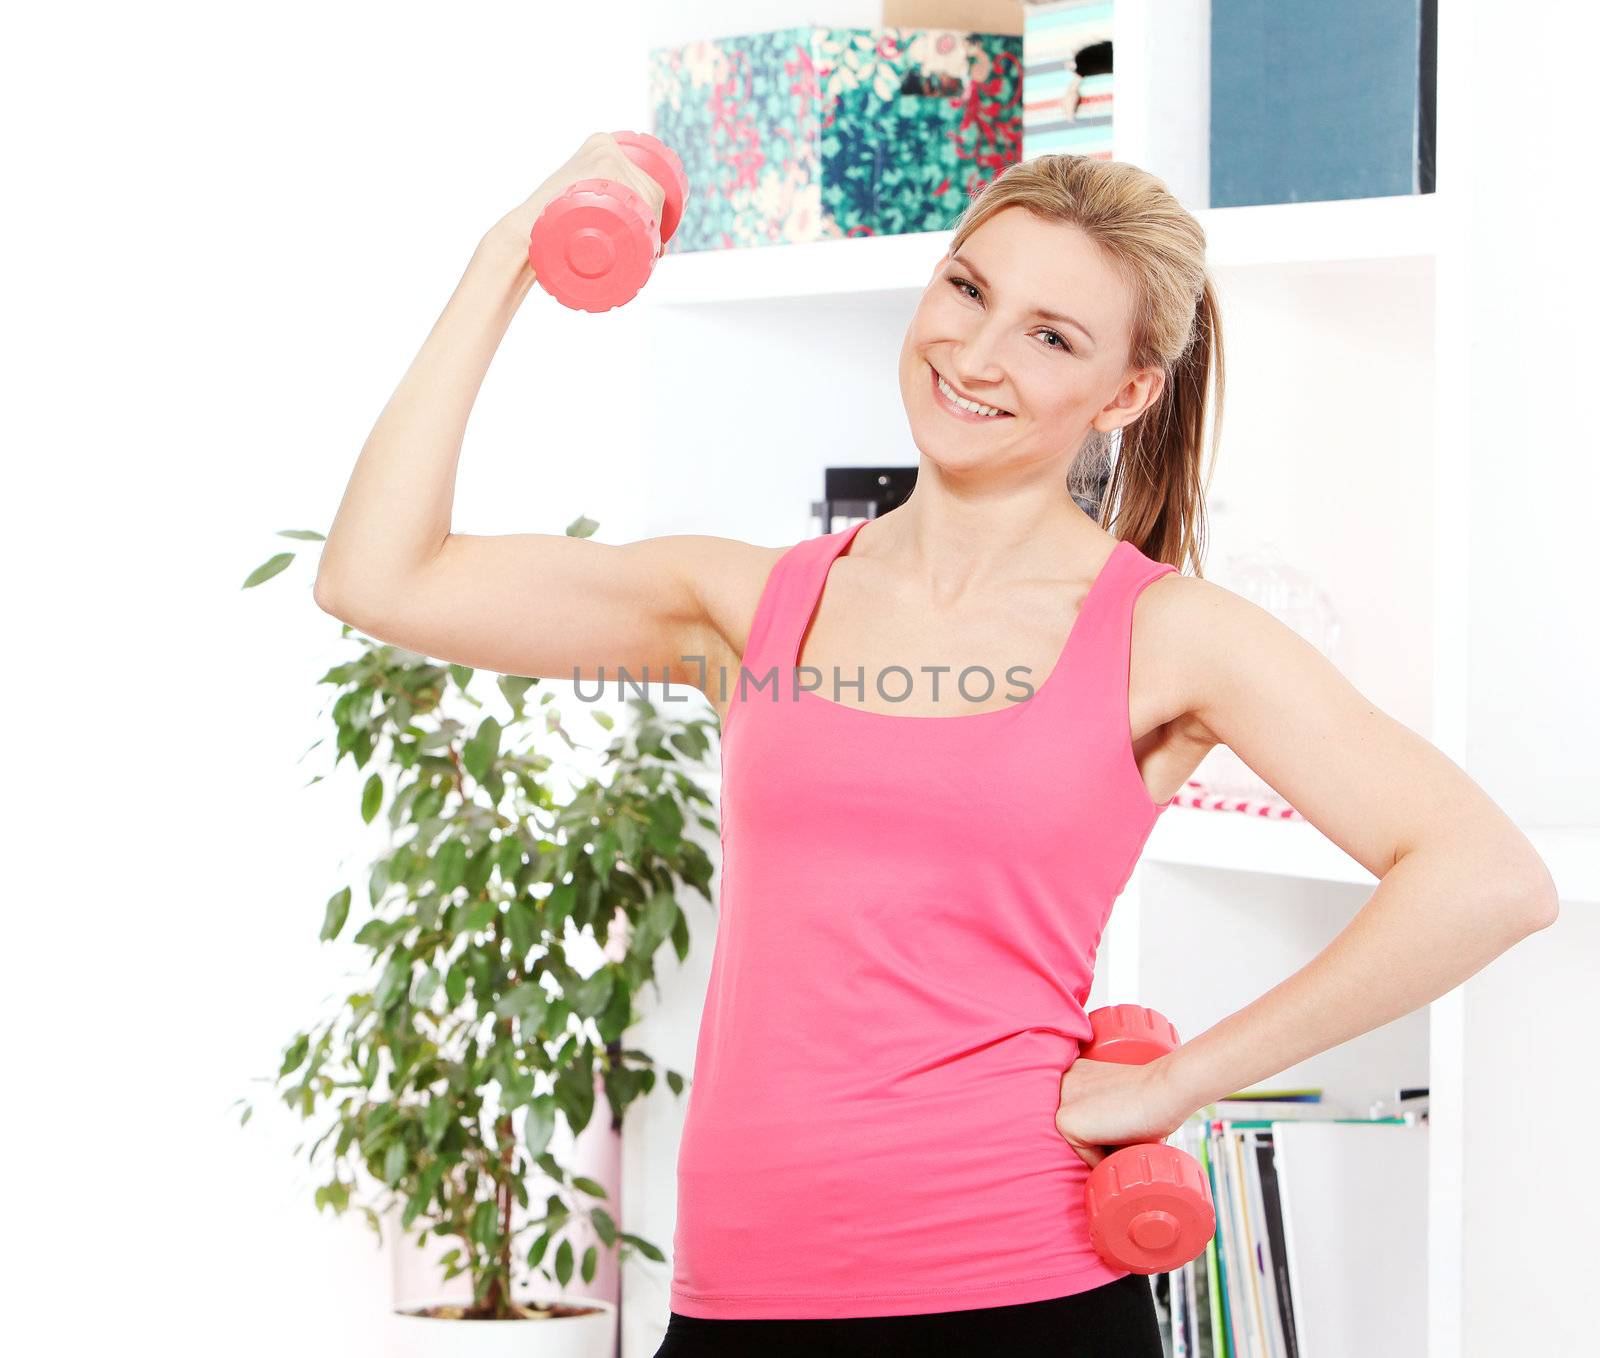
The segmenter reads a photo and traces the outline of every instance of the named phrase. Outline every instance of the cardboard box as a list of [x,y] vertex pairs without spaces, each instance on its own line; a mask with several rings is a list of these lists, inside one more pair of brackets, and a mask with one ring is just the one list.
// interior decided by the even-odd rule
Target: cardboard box
[[665,249],[672,253],[949,229],[973,195],[1022,155],[1022,40],[1016,36],[937,29],[845,29],[805,26],[654,49],[649,56],[651,131],[680,155],[690,184],[682,222]]
[[1023,30],[1023,0],[883,0],[881,23],[883,27],[945,28],[963,31],[1020,36]]

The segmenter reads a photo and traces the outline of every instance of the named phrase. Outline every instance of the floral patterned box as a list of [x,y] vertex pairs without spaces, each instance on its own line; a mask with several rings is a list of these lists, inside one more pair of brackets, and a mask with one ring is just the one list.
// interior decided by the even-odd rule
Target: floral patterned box
[[681,156],[691,191],[679,227],[665,248],[672,253],[949,229],[972,196],[1022,154],[1022,38],[919,28],[846,29],[806,26],[654,49],[650,54],[651,131]]

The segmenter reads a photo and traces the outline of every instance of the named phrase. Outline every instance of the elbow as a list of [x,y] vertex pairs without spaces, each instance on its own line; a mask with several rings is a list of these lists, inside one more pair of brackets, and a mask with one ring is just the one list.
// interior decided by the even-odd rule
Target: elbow
[[1551,889],[1533,897],[1529,909],[1529,932],[1535,932],[1549,927],[1555,923],[1560,913],[1558,898],[1552,883]]
[[1558,887],[1543,860],[1535,857],[1532,868],[1520,897],[1524,904],[1524,915],[1529,933],[1544,929],[1555,923],[1560,913]]
[[342,609],[332,582],[319,572],[313,584],[313,599],[317,606],[323,611],[337,618],[342,617]]
[[372,610],[364,594],[358,594],[344,586],[336,585],[332,579],[319,574],[313,583],[313,597],[316,604],[321,610],[343,623],[367,631],[372,620]]

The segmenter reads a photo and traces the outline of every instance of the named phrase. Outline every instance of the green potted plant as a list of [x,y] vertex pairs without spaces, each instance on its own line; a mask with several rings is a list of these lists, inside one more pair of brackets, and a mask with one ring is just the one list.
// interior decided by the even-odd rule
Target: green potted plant
[[[400,1231],[452,1245],[440,1258],[444,1280],[470,1274],[472,1300],[395,1310],[394,1344],[435,1354],[611,1355],[616,1308],[595,1298],[561,1302],[523,1289],[537,1276],[563,1290],[575,1274],[591,1282],[601,1248],[665,1261],[657,1245],[621,1229],[603,1184],[564,1168],[549,1148],[559,1115],[575,1136],[587,1126],[603,1093],[614,1133],[632,1100],[652,1090],[658,1073],[650,1054],[626,1044],[636,994],[655,980],[653,958],[669,937],[681,962],[690,940],[677,892],[689,886],[710,901],[711,861],[685,829],[691,822],[716,834],[711,799],[691,774],[708,752],[716,716],[669,719],[644,697],[629,698],[626,724],[597,708],[590,715],[611,736],[603,749],[585,749],[572,735],[537,678],[493,676],[505,717],[488,710],[469,670],[371,640],[344,625],[355,652],[320,678],[333,689],[334,766],[347,757],[367,772],[358,799],[362,822],[387,821],[387,847],[370,866],[364,891],[340,884],[322,909],[321,940],[348,939],[371,955],[366,973],[334,1013],[292,1034],[274,1076],[261,1077],[305,1120],[320,1117],[320,1135],[294,1148],[328,1176],[314,1192],[317,1209],[359,1210],[382,1241],[384,1217],[398,1210]],[[248,575],[246,589],[279,575],[295,557],[282,551]],[[583,975],[567,955],[581,944],[604,950],[601,965]],[[536,1169],[549,1190],[535,1203],[526,1182]],[[566,533],[586,537],[598,525],[581,517]],[[666,1083],[681,1096],[685,1077],[666,1069]],[[296,529],[280,536],[318,542],[322,534]],[[559,741],[559,763],[539,746]]]

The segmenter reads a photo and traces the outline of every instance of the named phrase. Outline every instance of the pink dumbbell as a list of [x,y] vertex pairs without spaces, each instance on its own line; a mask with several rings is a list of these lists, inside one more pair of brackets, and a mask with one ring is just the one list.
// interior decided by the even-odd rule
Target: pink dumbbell
[[659,225],[646,199],[620,182],[597,177],[573,182],[543,208],[531,231],[528,257],[537,282],[555,299],[567,307],[600,313],[630,301],[647,281],[663,246],[678,226],[688,191],[688,180],[678,155],[650,134],[620,131],[612,134],[632,161],[661,183],[665,196]]
[[[1215,1210],[1206,1174],[1194,1158],[1178,1148],[1162,1142],[1129,1145],[1110,1153],[1091,1170],[1086,1183],[1086,1200],[1092,1244],[1106,1263],[1135,1273],[1150,1274],[1178,1269],[1200,1254],[1215,1232]],[[1180,1045],[1174,1025],[1155,1011],[1131,1004],[1100,1007],[1088,1015],[1094,1037],[1078,1054],[1093,1060],[1142,1065],[1163,1055]]]

